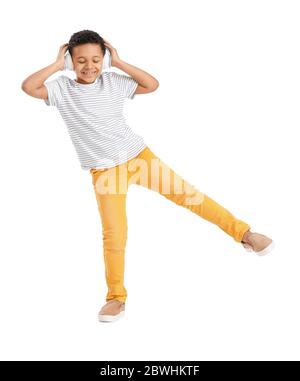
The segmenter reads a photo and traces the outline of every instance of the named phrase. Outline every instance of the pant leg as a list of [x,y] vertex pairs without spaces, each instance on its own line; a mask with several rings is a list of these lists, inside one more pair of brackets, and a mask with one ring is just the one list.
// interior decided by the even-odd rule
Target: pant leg
[[105,276],[108,289],[106,300],[116,299],[125,302],[127,297],[127,291],[124,285],[125,250],[127,238],[127,229],[126,200],[127,192],[119,193],[118,187],[115,189],[113,184],[112,188],[105,193],[105,183],[108,184],[108,177],[112,180],[111,184],[116,183],[118,176],[117,166],[113,169],[99,170],[94,169],[90,170],[93,180],[93,184],[96,196],[98,207],[100,213],[102,225],[103,249],[105,268]]
[[238,219],[226,209],[207,195],[201,192],[191,184],[185,180],[161,160],[147,147],[137,158],[140,161],[131,163],[132,170],[129,181],[144,186],[161,194],[168,199],[176,204],[185,208],[216,225],[233,238],[236,242],[241,242],[243,236],[246,231],[252,227],[245,222]]

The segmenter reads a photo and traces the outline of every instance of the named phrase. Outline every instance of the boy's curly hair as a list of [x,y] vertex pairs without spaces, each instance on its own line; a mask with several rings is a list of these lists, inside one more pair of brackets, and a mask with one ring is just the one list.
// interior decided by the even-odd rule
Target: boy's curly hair
[[106,47],[103,38],[97,33],[93,31],[89,30],[83,30],[72,34],[72,35],[69,41],[69,43],[68,50],[72,57],[72,51],[75,46],[81,45],[87,43],[95,43],[99,44],[103,54],[104,57],[106,51]]

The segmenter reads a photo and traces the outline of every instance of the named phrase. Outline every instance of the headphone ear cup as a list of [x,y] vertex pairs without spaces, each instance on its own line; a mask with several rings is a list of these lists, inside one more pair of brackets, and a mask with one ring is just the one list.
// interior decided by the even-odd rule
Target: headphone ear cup
[[64,70],[74,70],[73,61],[72,63],[72,58],[69,52],[67,51],[66,55],[65,53],[64,61],[65,65],[64,66]]
[[103,65],[102,69],[104,70],[110,68],[111,66],[111,55],[108,48],[106,48],[106,50],[103,61]]

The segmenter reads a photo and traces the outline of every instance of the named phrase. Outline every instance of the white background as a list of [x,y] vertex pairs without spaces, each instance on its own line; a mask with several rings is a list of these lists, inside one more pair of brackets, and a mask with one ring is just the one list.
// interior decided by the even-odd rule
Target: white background
[[[1,13],[1,174],[0,353],[1,360],[299,360],[300,321],[299,298],[299,183],[299,54],[300,10],[299,1],[203,1],[146,1],[67,1],[56,3],[10,1],[4,4]],[[144,138],[150,149],[185,179],[251,225],[252,230],[274,238],[276,249],[264,258],[248,252],[218,227],[146,188],[132,185],[127,196],[128,239],[126,249],[125,284],[128,293],[125,318],[109,325],[97,321],[97,313],[105,302],[106,291],[100,217],[89,171],[82,170],[64,123],[57,109],[48,107],[42,100],[28,96],[20,88],[25,78],[55,61],[60,46],[68,41],[72,34],[83,29],[95,30],[115,47],[121,59],[146,71],[158,79],[160,86],[154,93],[137,95],[135,99],[126,101],[125,114],[129,126]],[[74,79],[75,72],[67,72]]]

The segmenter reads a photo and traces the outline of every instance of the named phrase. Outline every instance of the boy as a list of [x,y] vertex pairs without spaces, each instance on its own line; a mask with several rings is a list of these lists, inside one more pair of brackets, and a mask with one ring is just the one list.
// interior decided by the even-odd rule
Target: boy
[[[123,107],[125,99],[133,99],[136,94],[143,94],[155,91],[159,85],[158,80],[144,71],[120,59],[115,48],[95,32],[86,30],[72,34],[69,43],[61,46],[55,62],[30,76],[22,84],[22,88],[28,95],[45,100],[46,105],[57,107],[67,127],[81,164],[82,169],[90,171],[102,222],[105,273],[108,290],[105,304],[101,309],[98,316],[100,321],[114,321],[124,316],[127,293],[124,283],[124,259],[127,236],[126,197],[129,185],[133,183],[144,186],[161,194],[171,201],[186,208],[219,227],[247,249],[261,255],[268,253],[274,246],[274,242],[269,238],[261,234],[250,232],[250,226],[237,218],[216,202],[183,179],[156,156],[145,143],[142,137],[134,133],[123,118]],[[45,82],[48,77],[59,70],[64,70],[64,55],[67,49],[71,54],[76,80],[63,75],[51,81]],[[129,76],[112,72],[102,72],[103,60],[107,48],[111,55],[111,65],[125,71]],[[158,170],[162,167],[163,173]]]

